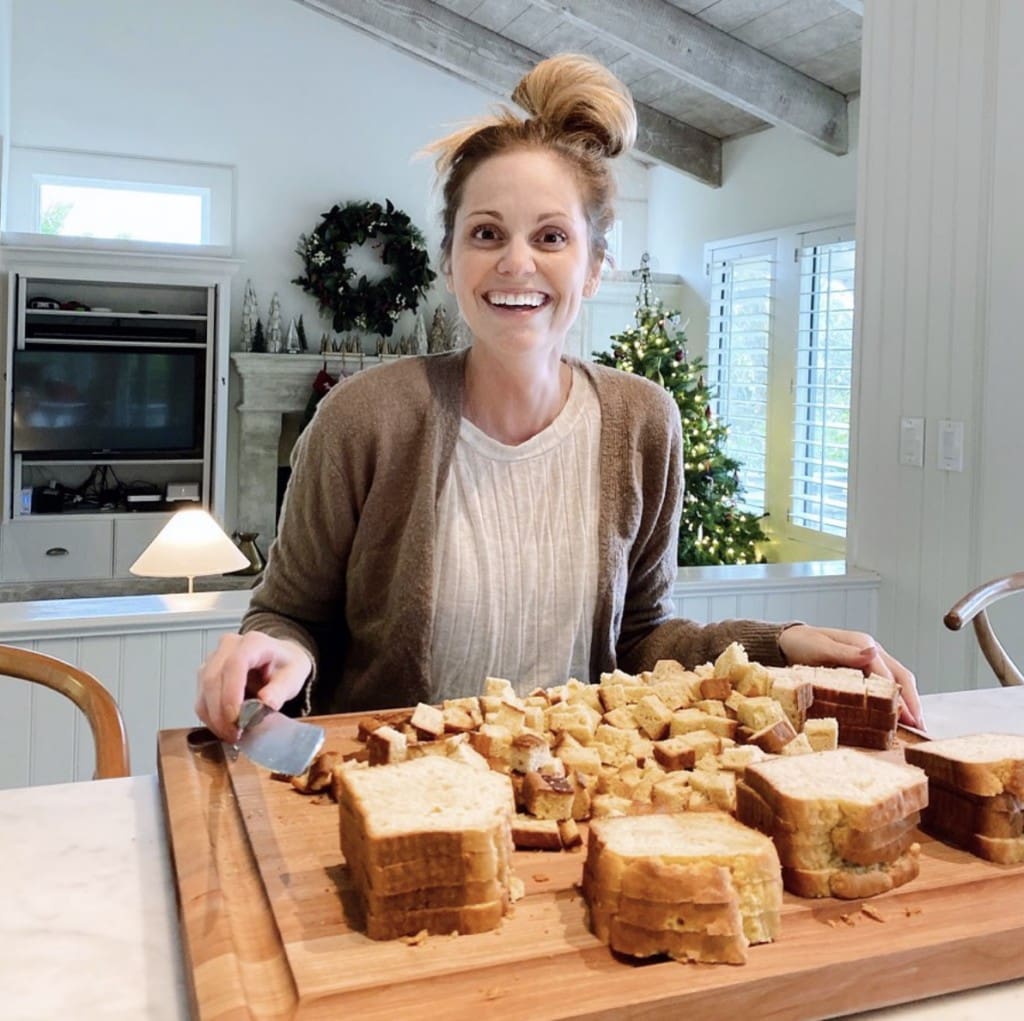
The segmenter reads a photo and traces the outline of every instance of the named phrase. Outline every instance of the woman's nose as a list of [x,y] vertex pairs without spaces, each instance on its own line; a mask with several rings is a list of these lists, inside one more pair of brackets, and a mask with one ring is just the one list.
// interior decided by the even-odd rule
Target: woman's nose
[[513,237],[506,246],[498,265],[499,272],[512,276],[518,277],[533,274],[535,267],[532,250],[527,240]]

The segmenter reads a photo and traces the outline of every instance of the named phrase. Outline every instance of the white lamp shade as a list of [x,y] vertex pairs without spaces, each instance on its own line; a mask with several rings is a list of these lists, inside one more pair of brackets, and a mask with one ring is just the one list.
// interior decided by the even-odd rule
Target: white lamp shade
[[192,577],[225,573],[249,566],[249,560],[235,545],[208,512],[198,509],[188,509],[176,513],[128,570],[135,575],[153,577]]

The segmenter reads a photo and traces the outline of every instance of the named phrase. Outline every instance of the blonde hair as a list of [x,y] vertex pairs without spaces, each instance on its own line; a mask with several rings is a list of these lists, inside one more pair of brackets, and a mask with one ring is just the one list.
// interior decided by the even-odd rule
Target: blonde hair
[[483,162],[495,156],[521,149],[537,149],[557,154],[573,171],[579,184],[593,259],[602,262],[606,253],[606,236],[614,221],[615,183],[608,160],[630,150],[636,139],[636,112],[630,92],[616,77],[593,58],[576,54],[563,54],[543,60],[521,79],[511,97],[529,116],[525,118],[508,106],[429,145],[424,151],[437,154],[436,165],[443,196],[441,257],[446,268],[451,256],[455,217],[468,179]]

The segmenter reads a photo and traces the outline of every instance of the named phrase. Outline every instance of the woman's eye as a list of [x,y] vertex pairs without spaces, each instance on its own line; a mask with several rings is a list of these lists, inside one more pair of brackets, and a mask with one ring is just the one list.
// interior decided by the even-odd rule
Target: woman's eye
[[499,233],[494,227],[487,225],[479,225],[471,230],[471,237],[478,240],[491,241],[499,239]]
[[563,231],[553,228],[543,230],[539,236],[541,243],[549,245],[557,245],[564,244],[567,240],[567,236]]

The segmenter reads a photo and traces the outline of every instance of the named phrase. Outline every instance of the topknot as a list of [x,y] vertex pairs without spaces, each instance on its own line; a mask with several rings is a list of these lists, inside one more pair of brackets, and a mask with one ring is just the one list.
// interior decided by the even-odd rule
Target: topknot
[[613,158],[631,149],[636,137],[636,113],[630,93],[616,77],[593,58],[577,54],[562,54],[542,60],[521,79],[512,94],[512,99],[552,134],[597,150],[602,156]]

